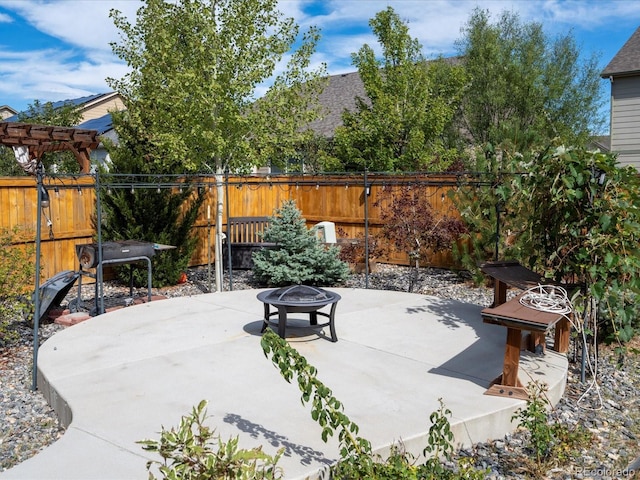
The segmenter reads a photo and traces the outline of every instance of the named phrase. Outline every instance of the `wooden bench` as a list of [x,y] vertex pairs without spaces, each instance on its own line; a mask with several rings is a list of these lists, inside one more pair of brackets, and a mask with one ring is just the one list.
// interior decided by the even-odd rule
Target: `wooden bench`
[[485,394],[524,399],[528,399],[528,392],[518,380],[519,363],[523,331],[531,332],[530,349],[534,350],[536,345],[544,345],[546,333],[555,327],[554,350],[560,353],[567,353],[569,344],[570,322],[564,314],[546,312],[523,305],[520,301],[521,295],[506,302],[506,293],[508,286],[516,287],[525,290],[529,288],[548,283],[546,279],[516,262],[507,261],[505,262],[490,262],[480,265],[482,272],[494,278],[494,302],[492,307],[483,309],[481,315],[484,322],[507,327],[507,335],[502,373],[493,383]]
[[227,222],[225,234],[226,238],[223,247],[223,264],[228,268],[229,248],[231,253],[231,266],[235,269],[249,269],[253,268],[252,253],[256,251],[274,246],[275,244],[263,241],[263,233],[269,223],[269,217],[259,217],[230,217]]

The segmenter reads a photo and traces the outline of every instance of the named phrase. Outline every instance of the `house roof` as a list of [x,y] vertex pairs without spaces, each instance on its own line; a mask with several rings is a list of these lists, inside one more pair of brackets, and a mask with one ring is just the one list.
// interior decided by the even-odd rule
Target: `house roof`
[[310,128],[317,134],[324,137],[333,137],[335,131],[338,126],[342,125],[342,114],[345,109],[354,111],[356,107],[356,97],[367,99],[363,83],[358,72],[347,73],[335,75],[328,77],[328,82],[321,94],[319,96],[319,102],[322,108],[321,117],[310,124]]
[[101,117],[88,120],[79,124],[77,127],[78,128],[90,130],[94,130],[98,131],[98,135],[102,135],[107,132],[113,129],[112,120],[111,114],[109,113]]
[[17,114],[17,111],[11,107],[7,105],[1,105],[0,108],[0,119],[3,119],[10,116]]
[[[96,102],[112,96],[119,95],[115,92],[109,92],[107,93],[101,93],[73,99],[68,99],[55,102],[51,102],[52,109],[56,109],[68,105],[89,107],[92,104]],[[3,120],[6,122],[17,122],[19,113],[14,115]]]
[[[345,109],[351,111],[356,111],[356,98],[360,98],[366,102],[370,102],[358,71],[329,76],[327,85],[319,96],[319,101],[322,110],[320,119],[315,121],[310,124],[310,129],[314,131],[317,135],[327,138],[332,138],[337,127],[342,125],[342,115]],[[441,58],[447,63],[454,66],[462,64],[462,57],[451,57]],[[426,62],[430,63],[431,59]]]
[[603,78],[636,74],[640,71],[640,26],[632,35],[605,68],[601,74]]

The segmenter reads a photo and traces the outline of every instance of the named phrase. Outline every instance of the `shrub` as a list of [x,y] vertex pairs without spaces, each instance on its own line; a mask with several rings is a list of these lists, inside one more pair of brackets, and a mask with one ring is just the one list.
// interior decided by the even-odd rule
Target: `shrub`
[[[346,240],[339,244],[339,258],[343,261],[355,265],[365,262],[365,257],[367,253],[370,261],[374,260],[385,254],[386,250],[383,245],[383,243],[379,237],[375,235],[369,235],[365,241],[364,233],[358,233],[355,238]],[[337,233],[341,238],[346,239],[347,235],[346,231],[338,226]]]
[[[186,183],[179,191],[167,188],[150,188],[133,190],[127,186],[123,188],[103,188],[101,193],[102,205],[104,212],[102,216],[102,236],[104,241],[136,240],[171,245],[176,247],[151,258],[152,264],[153,286],[158,287],[177,284],[181,274],[186,270],[196,245],[196,239],[192,233],[199,209],[204,199],[204,194]],[[139,286],[147,286],[146,264],[143,268],[134,268],[134,285]],[[130,265],[116,267],[120,281],[128,282]],[[157,177],[149,176],[148,178],[137,177],[136,182],[160,182]],[[118,180],[106,176],[106,182]]]
[[414,268],[414,279],[409,287],[411,291],[419,270],[420,265],[426,263],[430,255],[451,248],[454,243],[466,229],[463,223],[456,218],[445,214],[438,214],[426,200],[426,193],[421,185],[410,185],[397,189],[382,189],[373,205],[380,208],[380,218],[383,223],[380,234],[380,238],[397,251],[407,253]]
[[151,471],[153,466],[158,466],[163,479],[199,480],[232,480],[276,479],[281,478],[281,469],[277,466],[282,450],[274,456],[267,455],[259,448],[248,450],[238,448],[238,437],[232,438],[227,442],[222,441],[219,436],[214,438],[214,431],[205,425],[206,415],[206,403],[203,399],[198,406],[193,408],[191,414],[183,417],[178,428],[162,429],[160,440],[144,440],[137,442],[143,445],[144,450],[155,452],[162,457],[163,461],[148,461],[149,479],[157,479]]
[[349,268],[347,264],[339,259],[339,249],[334,246],[327,247],[320,243],[314,231],[306,228],[306,222],[297,208],[294,201],[285,201],[281,208],[276,210],[263,234],[264,241],[274,243],[276,247],[253,252],[253,275],[259,281],[271,286],[282,286],[296,284],[318,285],[319,286],[336,284],[346,279],[349,274]]
[[529,435],[528,447],[534,456],[537,469],[540,470],[548,461],[559,462],[565,462],[577,456],[579,447],[588,446],[592,436],[586,428],[578,425],[572,430],[564,424],[550,420],[548,413],[550,403],[546,395],[547,386],[539,382],[531,382],[528,386],[529,396],[526,407],[518,409],[512,417],[512,421],[518,419],[520,426],[528,431]]
[[14,245],[21,235],[21,231],[17,227],[12,229],[0,228],[0,347],[16,340],[18,335],[15,329],[18,320],[24,319],[24,312],[31,312],[32,305],[27,296],[30,292],[34,278],[35,271],[34,258],[34,249],[33,245],[22,248]]

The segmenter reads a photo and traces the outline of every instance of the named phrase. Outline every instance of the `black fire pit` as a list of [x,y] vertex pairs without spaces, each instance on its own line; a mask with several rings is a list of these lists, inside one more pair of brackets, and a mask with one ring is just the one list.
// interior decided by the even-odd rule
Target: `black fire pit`
[[[257,295],[258,300],[264,303],[264,320],[262,331],[263,333],[269,325],[277,325],[269,319],[274,315],[278,315],[278,334],[281,338],[285,338],[286,325],[288,313],[309,313],[310,325],[316,327],[329,326],[332,341],[337,343],[337,337],[335,332],[334,317],[337,302],[342,298],[339,294],[319,288],[303,285],[296,285],[278,289],[263,291]],[[318,325],[318,314],[328,318],[328,322]],[[331,305],[330,313],[320,312],[319,310],[327,305]],[[272,305],[278,309],[274,312],[269,311]]]

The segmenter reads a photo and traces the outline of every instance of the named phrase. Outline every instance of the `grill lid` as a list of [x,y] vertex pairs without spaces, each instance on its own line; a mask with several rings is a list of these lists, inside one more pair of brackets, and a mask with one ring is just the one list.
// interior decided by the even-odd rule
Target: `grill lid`
[[307,304],[312,304],[318,302],[326,302],[332,298],[326,290],[305,285],[295,285],[293,286],[285,287],[275,290],[268,295],[266,299],[268,301],[276,301],[280,303],[293,304],[298,304],[302,305]]

